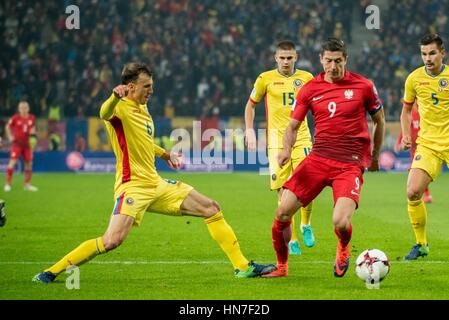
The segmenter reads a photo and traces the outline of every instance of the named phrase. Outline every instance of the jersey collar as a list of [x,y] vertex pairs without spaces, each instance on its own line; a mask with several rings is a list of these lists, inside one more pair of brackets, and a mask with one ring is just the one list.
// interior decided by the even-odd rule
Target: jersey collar
[[292,77],[293,76],[297,73],[297,69],[295,68],[293,73],[289,76],[286,76],[280,72],[278,68],[276,68],[277,73],[283,77],[288,78]]
[[134,106],[139,107],[140,105],[136,102],[135,102],[132,100],[126,97],[123,97],[122,100],[129,104],[130,104]]
[[441,69],[439,73],[435,75],[430,75],[432,74],[428,73],[427,68],[424,66],[425,73],[429,76],[433,78],[435,78],[441,74],[445,69],[446,65],[444,64],[443,64]]

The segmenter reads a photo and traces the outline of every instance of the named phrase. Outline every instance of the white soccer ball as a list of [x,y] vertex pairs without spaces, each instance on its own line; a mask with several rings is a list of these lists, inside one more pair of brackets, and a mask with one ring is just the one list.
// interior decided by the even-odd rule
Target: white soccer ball
[[377,283],[381,281],[386,277],[390,270],[390,264],[388,258],[385,253],[380,250],[376,249],[367,249],[361,253],[358,257],[356,261],[356,273],[358,277],[362,280],[367,283],[373,284]]

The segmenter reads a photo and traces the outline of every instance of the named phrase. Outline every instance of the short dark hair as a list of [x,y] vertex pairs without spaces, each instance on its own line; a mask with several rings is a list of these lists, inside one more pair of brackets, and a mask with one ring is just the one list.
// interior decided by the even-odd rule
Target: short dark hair
[[136,81],[141,73],[147,74],[150,77],[152,77],[152,73],[148,66],[142,63],[138,62],[133,62],[125,65],[122,71],[121,76],[122,84],[128,84],[128,83]]
[[426,34],[420,41],[420,45],[428,45],[434,43],[438,46],[439,50],[445,49],[444,48],[444,44],[442,38],[437,34]]
[[278,42],[276,46],[276,51],[279,50],[296,50],[296,47],[293,41],[287,40],[283,40],[279,42]]
[[344,57],[347,57],[347,51],[345,43],[341,39],[335,38],[328,38],[328,39],[324,41],[321,43],[321,47],[320,54],[323,55],[325,51],[329,51],[333,52],[338,51],[342,52]]

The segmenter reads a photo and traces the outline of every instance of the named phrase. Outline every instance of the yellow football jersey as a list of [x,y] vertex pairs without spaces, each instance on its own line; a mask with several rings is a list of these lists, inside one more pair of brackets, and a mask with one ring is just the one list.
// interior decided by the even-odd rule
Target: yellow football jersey
[[416,100],[418,105],[418,109],[420,116],[420,130],[418,133],[417,144],[425,146],[439,152],[449,150],[449,68],[444,64],[441,71],[437,76],[432,76],[427,73],[424,66],[417,69],[410,74],[407,79],[405,84],[404,103],[411,104]]
[[[116,171],[115,192],[124,182],[130,186],[151,187],[156,187],[162,179],[158,174],[155,167],[155,154],[160,155],[164,150],[154,144],[154,124],[151,116],[148,112],[146,105],[140,105],[127,98],[121,98],[115,107],[113,115],[109,119],[105,121],[106,128],[116,157]],[[117,99],[112,95],[103,105],[103,106]]]
[[[267,144],[268,148],[282,148],[283,135],[290,121],[290,116],[292,108],[295,104],[296,96],[301,87],[313,78],[313,75],[308,72],[296,69],[295,73],[288,77],[284,76],[276,69],[260,74],[255,83],[249,99],[254,103],[258,103],[263,97],[265,101],[267,128]],[[310,143],[311,138],[306,118],[298,131],[297,138],[294,146]]]

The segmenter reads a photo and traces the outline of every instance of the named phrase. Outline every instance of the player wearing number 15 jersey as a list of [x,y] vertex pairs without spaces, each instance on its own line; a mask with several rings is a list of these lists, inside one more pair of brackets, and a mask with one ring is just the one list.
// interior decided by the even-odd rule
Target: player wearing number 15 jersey
[[[361,76],[345,70],[347,56],[345,44],[340,39],[330,38],[322,44],[320,58],[324,71],[304,86],[298,94],[290,122],[286,130],[283,141],[284,148],[278,158],[278,162],[281,167],[288,162],[298,129],[310,109],[315,121],[315,136],[313,149],[309,156],[296,168],[292,176],[283,186],[284,192],[272,226],[272,238],[277,257],[277,270],[263,277],[273,277],[286,276],[288,272],[288,251],[287,244],[290,236],[288,230],[292,216],[299,207],[307,205],[327,186],[332,187],[334,200],[333,222],[338,239],[337,252],[334,267],[334,275],[341,278],[349,267],[350,247],[349,243],[352,233],[351,219],[358,205],[363,179],[362,175],[366,167],[371,171],[379,170],[378,157],[383,138],[385,122],[382,105],[372,82]],[[373,143],[372,147],[365,113],[369,113],[374,123]]]
[[[264,98],[266,110],[268,156],[270,173],[270,190],[278,190],[278,204],[282,196],[282,186],[298,165],[310,152],[312,145],[308,124],[306,119],[298,131],[292,153],[291,160],[281,169],[277,163],[277,156],[282,150],[282,141],[285,130],[290,120],[290,116],[297,92],[314,76],[308,72],[296,69],[297,54],[294,43],[290,41],[282,41],[277,44],[274,58],[277,64],[277,68],[260,74],[255,82],[254,86],[245,108],[246,142],[249,151],[256,151],[256,137],[253,126],[256,105]],[[305,246],[313,247],[315,241],[310,222],[312,203],[301,209],[301,229]],[[290,254],[301,254],[299,243],[295,231],[294,220],[291,222],[292,239],[289,244]]]
[[426,232],[427,210],[422,198],[424,192],[430,183],[437,178],[441,170],[443,162],[449,163],[449,67],[442,62],[445,55],[445,49],[441,37],[436,34],[429,34],[422,38],[420,43],[421,55],[424,65],[411,73],[406,80],[403,107],[401,118],[401,126],[403,135],[402,144],[403,149],[410,149],[412,145],[412,139],[410,130],[412,107],[415,100],[419,107],[420,128],[416,142],[417,146],[415,154],[409,174],[407,183],[408,213],[416,238],[416,243],[405,257],[406,260],[413,260],[428,255],[429,251]]

